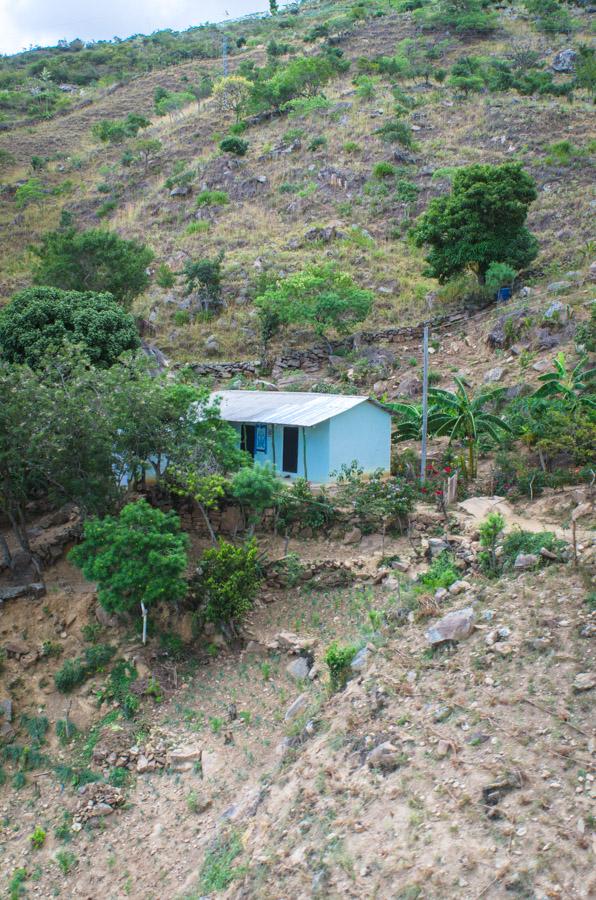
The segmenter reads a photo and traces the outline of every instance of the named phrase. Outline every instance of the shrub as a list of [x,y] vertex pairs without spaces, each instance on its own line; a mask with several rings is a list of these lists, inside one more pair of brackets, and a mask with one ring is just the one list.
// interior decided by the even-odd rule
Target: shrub
[[516,270],[506,263],[500,263],[494,262],[489,265],[486,274],[486,286],[490,291],[496,293],[502,286],[512,286],[516,276]]
[[560,32],[569,33],[573,27],[573,23],[569,12],[556,0],[525,0],[525,5],[529,13],[536,17],[536,25],[539,30],[548,34],[555,34]]
[[256,545],[252,541],[242,546],[236,547],[220,539],[218,546],[207,550],[202,555],[194,583],[195,592],[201,600],[205,619],[220,628],[226,635],[233,636],[237,634],[237,625],[251,609],[262,580]]
[[119,705],[123,715],[127,719],[132,719],[139,708],[139,699],[131,690],[132,685],[138,677],[137,670],[132,662],[121,660],[116,663],[99,696],[100,702],[113,702]]
[[175,283],[176,277],[170,268],[166,263],[161,263],[158,267],[156,273],[156,281],[159,286],[164,289],[168,289],[173,287]]
[[417,199],[420,189],[416,184],[405,179],[400,179],[397,183],[395,196],[397,200],[408,203],[413,202]]
[[282,530],[286,530],[294,525],[310,528],[317,531],[324,527],[329,527],[336,518],[336,511],[324,488],[315,495],[311,490],[305,478],[296,478],[291,485],[280,493],[277,501],[278,525]]
[[43,198],[46,192],[44,186],[38,178],[34,177],[24,183],[19,185],[15,192],[15,204],[18,209],[23,209],[33,203],[38,205]]
[[410,126],[405,122],[399,119],[394,119],[388,121],[381,127],[374,132],[384,141],[388,143],[397,143],[407,148],[412,148],[414,143]]
[[348,141],[344,143],[343,148],[346,153],[354,154],[362,151],[360,145],[353,141]]
[[85,649],[84,656],[70,660],[66,660],[61,669],[55,674],[54,678],[57,690],[63,693],[68,693],[88,678],[102,670],[115,654],[117,648],[106,644],[96,644]]
[[225,205],[229,203],[229,198],[227,192],[219,190],[211,190],[207,189],[202,191],[197,195],[196,202],[196,207],[208,206]]
[[440,588],[444,588],[448,589],[459,577],[459,572],[455,565],[454,557],[448,551],[444,551],[434,559],[426,572],[418,576],[416,583],[418,591],[429,592],[433,592]]
[[234,474],[230,488],[231,495],[241,503],[242,507],[249,509],[250,532],[254,531],[254,527],[266,509],[273,507],[278,490],[278,482],[274,470],[267,464],[263,465],[247,466],[242,468]]
[[354,512],[357,517],[359,527],[366,532],[377,530],[381,525],[384,529],[396,527],[402,529],[414,504],[415,495],[412,486],[403,478],[386,478],[380,469],[366,477],[355,461],[348,465],[343,465],[337,474],[337,501],[339,506],[348,508]]
[[333,641],[328,647],[324,656],[324,661],[329,670],[331,691],[336,692],[341,690],[345,687],[350,675],[350,665],[356,654],[358,652],[357,647],[351,644],[344,645],[340,645],[337,641]]
[[74,853],[68,850],[59,850],[55,856],[55,860],[62,874],[67,875],[77,865],[77,859]]
[[322,135],[314,137],[310,142],[308,148],[311,152],[315,152],[317,149],[321,148],[326,147],[328,142],[326,137]]
[[512,569],[518,554],[535,554],[541,562],[546,562],[545,558],[540,556],[540,550],[543,548],[559,557],[566,545],[565,541],[559,539],[551,532],[529,532],[515,528],[505,536],[503,543],[503,565],[506,570]]
[[496,28],[498,20],[494,12],[486,12],[484,0],[439,0],[438,3],[422,8],[417,16],[423,27],[429,29],[448,28],[453,30],[459,35],[474,34],[483,35],[488,34]]
[[221,302],[221,269],[223,258],[223,252],[213,259],[205,258],[197,260],[188,260],[183,267],[183,274],[187,294],[195,291],[199,291],[203,307],[207,311]]
[[224,152],[239,156],[245,156],[249,147],[249,142],[238,137],[226,137],[220,143],[220,149]]
[[185,230],[186,235],[191,235],[199,233],[205,233],[210,229],[210,225],[209,221],[205,220],[196,220],[188,225]]
[[498,540],[504,530],[505,524],[505,520],[499,512],[494,512],[489,514],[479,527],[480,543],[485,551],[480,557],[480,562],[482,567],[487,569],[492,574],[497,574],[499,566],[496,552]]
[[590,319],[579,324],[576,330],[575,337],[575,342],[577,346],[583,346],[585,352],[592,353],[596,352],[596,303],[593,302],[591,306]]
[[391,163],[383,161],[374,165],[372,172],[372,177],[379,180],[395,176],[396,170],[394,166]]
[[36,826],[33,832],[30,836],[30,841],[33,849],[41,849],[45,842],[46,838],[46,831],[40,826]]

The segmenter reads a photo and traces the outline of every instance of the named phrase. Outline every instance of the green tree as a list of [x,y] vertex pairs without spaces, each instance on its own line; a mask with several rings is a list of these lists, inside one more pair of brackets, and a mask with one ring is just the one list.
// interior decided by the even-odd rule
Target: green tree
[[10,362],[25,363],[35,369],[44,364],[53,351],[60,350],[65,343],[78,345],[94,365],[111,366],[124,351],[136,349],[140,343],[134,319],[107,293],[65,291],[50,287],[28,288],[16,294],[8,305],[0,311],[0,356]]
[[477,164],[459,169],[453,179],[452,191],[449,195],[433,199],[412,230],[411,235],[416,245],[431,247],[427,257],[429,275],[444,283],[453,276],[470,269],[475,272],[480,283],[484,285],[486,273],[491,263],[503,262],[518,270],[530,263],[538,253],[538,242],[525,225],[529,205],[537,196],[534,181],[516,162],[501,165]]
[[578,87],[586,89],[591,96],[593,100],[596,100],[596,48],[584,45],[579,47],[579,54],[575,66],[575,82]]
[[224,77],[217,82],[213,89],[213,99],[220,110],[224,113],[233,112],[237,121],[239,121],[240,115],[246,106],[252,90],[252,83],[246,78],[240,75],[231,75]]
[[488,412],[484,408],[488,403],[502,394],[502,389],[498,388],[481,394],[474,398],[469,398],[461,378],[453,377],[458,389],[454,392],[437,388],[429,388],[429,395],[432,405],[428,418],[429,433],[438,436],[448,436],[450,443],[456,440],[462,441],[468,448],[468,476],[474,480],[477,470],[478,441],[483,435],[487,435],[497,442],[504,433],[511,433],[509,425],[498,416]]
[[126,240],[107,230],[95,229],[80,231],[69,225],[45,234],[40,245],[32,248],[39,261],[34,270],[34,280],[36,284],[53,286],[66,290],[104,292],[110,293],[127,307],[136,296],[144,291],[150,281],[146,270],[153,259],[153,252],[146,246],[134,240]]
[[490,33],[496,28],[498,21],[494,13],[485,11],[486,3],[481,0],[439,0],[439,2],[423,7],[419,13],[419,17],[424,27],[433,28],[449,28],[460,34],[475,34],[484,35]]
[[325,337],[332,331],[343,335],[368,316],[372,308],[374,296],[371,290],[359,288],[348,274],[337,270],[331,265],[308,266],[303,272],[285,278],[256,298],[255,305],[260,311],[263,333],[266,339],[279,325],[310,324],[318,336]]
[[536,17],[536,25],[539,30],[549,34],[555,34],[560,32],[569,33],[573,27],[573,23],[569,12],[556,0],[525,0],[525,4],[526,8],[530,14]]
[[133,146],[133,151],[142,164],[145,175],[150,166],[156,162],[163,147],[162,143],[159,139],[144,138],[136,141]]
[[269,465],[257,465],[241,468],[233,477],[230,488],[231,495],[240,502],[243,508],[248,508],[250,526],[248,533],[252,534],[257,523],[267,508],[271,508],[274,504],[276,496],[279,490],[279,484],[274,471]]
[[220,628],[225,636],[229,639],[237,636],[239,623],[252,607],[262,580],[257,548],[254,542],[250,541],[243,546],[236,547],[220,539],[218,546],[207,550],[202,555],[193,584],[194,593],[204,612],[206,620]]
[[143,625],[143,643],[146,643],[148,609],[161,601],[175,602],[186,596],[187,584],[183,576],[187,563],[188,536],[181,532],[179,518],[172,512],[165,513],[152,507],[144,499],[126,505],[117,517],[89,520],[85,523],[83,541],[69,553],[70,560],[82,570],[86,578],[98,583],[98,599],[103,608],[110,613],[130,613],[140,606]]
[[207,312],[221,303],[221,291],[223,251],[213,259],[205,258],[197,260],[188,260],[184,265],[182,274],[185,280],[186,294],[197,290],[203,307]]

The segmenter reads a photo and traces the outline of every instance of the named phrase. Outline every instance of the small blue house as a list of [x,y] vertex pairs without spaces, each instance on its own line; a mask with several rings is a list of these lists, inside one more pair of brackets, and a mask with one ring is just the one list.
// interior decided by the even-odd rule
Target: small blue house
[[391,439],[391,413],[379,403],[366,397],[313,393],[225,390],[216,392],[212,396],[220,400],[220,415],[237,429],[239,446],[252,455],[256,463],[269,463],[284,477],[303,477],[312,482],[323,483],[332,480],[331,473],[355,460],[365,472],[390,469]]

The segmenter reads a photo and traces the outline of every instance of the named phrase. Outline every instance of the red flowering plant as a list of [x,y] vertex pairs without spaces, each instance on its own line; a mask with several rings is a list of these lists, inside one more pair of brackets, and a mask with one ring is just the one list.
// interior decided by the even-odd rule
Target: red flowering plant
[[422,498],[430,501],[434,501],[439,509],[446,514],[446,499],[448,479],[457,471],[458,467],[454,463],[453,456],[448,450],[443,456],[440,461],[434,462],[429,462],[426,467],[426,477],[420,487],[420,493]]

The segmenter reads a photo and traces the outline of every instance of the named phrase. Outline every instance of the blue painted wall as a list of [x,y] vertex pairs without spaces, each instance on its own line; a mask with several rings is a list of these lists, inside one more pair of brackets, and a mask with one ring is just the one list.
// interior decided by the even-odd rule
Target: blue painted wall
[[[267,447],[265,452],[256,451],[254,457],[256,463],[262,464],[269,463],[283,476],[296,477],[306,477],[309,481],[323,483],[330,481],[330,473],[355,460],[366,473],[380,468],[389,472],[391,447],[391,415],[370,403],[363,403],[351,409],[315,426],[299,429],[298,440],[298,473],[285,473],[281,470],[283,455],[283,425],[267,425]],[[240,445],[241,424],[232,423],[237,431]],[[304,439],[306,439],[306,470],[305,465],[305,450]]]
[[344,464],[350,464],[354,459],[365,472],[371,472],[379,468],[389,472],[391,453],[391,418],[390,414],[371,403],[363,403],[337,416],[330,420],[330,438],[329,449],[330,471],[337,470]]

